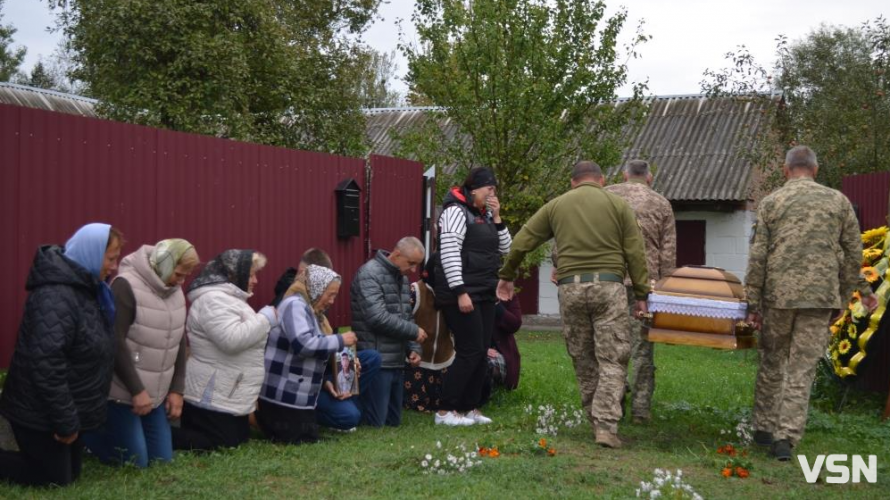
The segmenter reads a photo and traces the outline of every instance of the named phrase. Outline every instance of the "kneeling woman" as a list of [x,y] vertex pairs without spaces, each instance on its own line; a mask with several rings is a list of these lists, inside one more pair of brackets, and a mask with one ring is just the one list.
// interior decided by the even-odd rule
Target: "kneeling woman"
[[279,306],[279,326],[272,329],[266,346],[265,359],[266,374],[258,405],[257,420],[264,433],[273,441],[295,444],[318,441],[318,424],[315,410],[329,356],[348,346],[356,345],[356,334],[350,331],[340,335],[325,335],[322,329],[324,311],[332,305],[339,292],[341,281],[340,276],[332,270],[311,264],[305,272],[298,276]]
[[270,305],[256,313],[247,302],[258,281],[256,275],[266,265],[266,258],[257,251],[232,249],[225,251],[208,263],[189,287],[188,297],[192,304],[188,314],[187,326],[191,352],[186,365],[185,401],[182,412],[181,428],[172,430],[174,449],[211,450],[222,447],[235,447],[248,441],[250,429],[248,416],[254,409],[264,375],[263,358],[264,347],[270,330],[277,325],[276,311]]
[[108,414],[105,429],[84,434],[85,445],[105,463],[118,464],[130,462],[139,467],[145,467],[153,460],[169,462],[172,458],[171,428],[168,419],[179,419],[183,402],[186,354],[185,341],[186,302],[181,286],[199,262],[198,254],[188,241],[181,239],[167,239],[153,246],[145,245],[122,260],[118,275],[111,285],[117,308],[115,331],[117,339],[114,374],[107,410]]

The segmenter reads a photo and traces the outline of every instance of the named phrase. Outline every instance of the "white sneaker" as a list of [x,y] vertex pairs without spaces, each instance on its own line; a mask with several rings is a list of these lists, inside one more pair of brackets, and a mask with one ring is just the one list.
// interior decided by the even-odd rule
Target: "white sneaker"
[[475,424],[489,424],[493,422],[491,419],[481,414],[481,412],[477,409],[471,411],[467,413],[467,418],[472,419]]
[[441,424],[451,426],[469,426],[474,424],[475,420],[472,419],[455,412],[450,411],[442,415],[437,412],[435,415],[435,424]]
[[329,428],[332,431],[340,433],[352,433],[356,431],[357,429],[358,428],[354,427],[347,429],[343,429],[332,427]]

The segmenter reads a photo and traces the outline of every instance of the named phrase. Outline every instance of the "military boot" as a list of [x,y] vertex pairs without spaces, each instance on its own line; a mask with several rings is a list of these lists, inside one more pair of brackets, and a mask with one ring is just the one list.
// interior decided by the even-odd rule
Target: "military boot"
[[789,440],[785,439],[773,441],[771,448],[771,453],[777,460],[782,461],[787,461],[791,460],[792,456],[792,446]]
[[753,437],[754,443],[760,446],[771,446],[773,443],[773,437],[771,433],[765,431],[759,430],[755,430]]
[[617,434],[602,428],[597,428],[595,431],[595,442],[603,447],[614,448],[621,448],[622,444]]

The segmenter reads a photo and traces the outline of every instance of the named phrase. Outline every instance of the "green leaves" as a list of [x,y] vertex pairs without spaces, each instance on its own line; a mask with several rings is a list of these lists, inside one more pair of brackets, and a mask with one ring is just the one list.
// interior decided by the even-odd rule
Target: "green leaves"
[[320,1],[292,2],[285,0],[198,1],[156,0],[72,0],[59,14],[59,23],[75,53],[76,77],[88,83],[92,95],[100,100],[99,112],[112,119],[171,129],[294,148],[357,155],[364,154],[364,124],[357,93],[353,85],[357,43],[347,35],[360,33],[376,10],[379,0],[354,0],[335,4]]
[[[0,82],[5,82],[10,80],[18,74],[20,66],[24,59],[26,52],[24,47],[12,48],[13,36],[18,30],[11,25],[0,25]],[[0,0],[0,23],[2,23],[3,18],[2,11],[4,0]]]
[[[460,134],[447,138],[435,125],[401,134],[402,153],[440,167],[440,189],[462,178],[474,165],[493,167],[500,181],[499,197],[504,205],[503,217],[514,232],[546,201],[567,189],[570,167],[581,158],[593,159],[608,167],[620,161],[620,132],[642,114],[644,85],[636,85],[631,100],[615,107],[616,91],[627,82],[627,64],[621,61],[615,44],[627,18],[624,10],[606,19],[604,3],[587,0],[506,0],[478,0],[471,2],[448,0],[418,0],[412,18],[418,31],[419,46],[402,43],[401,48],[409,63],[408,81],[414,98],[443,107],[443,111],[432,118],[457,124]],[[635,46],[648,38],[641,34],[622,52],[631,58]]]
[[843,176],[890,169],[890,81],[886,75],[890,65],[890,27],[882,16],[854,28],[827,26],[819,26],[801,40],[791,43],[782,35],[777,37],[776,59],[771,70],[759,65],[744,46],[726,55],[731,67],[716,71],[706,70],[702,88],[712,95],[731,95],[746,99],[764,99],[771,93],[781,95],[783,101],[772,127],[754,154],[765,175],[768,189],[782,182],[776,166],[781,164],[781,151],[798,144],[808,145],[817,152],[820,167],[818,181],[839,189]]

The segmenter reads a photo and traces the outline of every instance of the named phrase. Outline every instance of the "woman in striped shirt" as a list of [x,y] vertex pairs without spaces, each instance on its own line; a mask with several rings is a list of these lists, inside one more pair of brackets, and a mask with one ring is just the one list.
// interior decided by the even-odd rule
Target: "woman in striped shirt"
[[454,336],[456,357],[444,381],[441,409],[435,417],[436,424],[455,425],[486,424],[492,422],[479,411],[487,367],[486,353],[493,333],[498,272],[502,256],[509,252],[512,240],[508,230],[500,217],[500,204],[496,195],[497,183],[493,172],[487,168],[479,167],[471,170],[463,184],[452,188],[443,202],[443,212],[439,220],[439,259],[435,266],[435,288],[437,305],[442,309],[447,323]]

